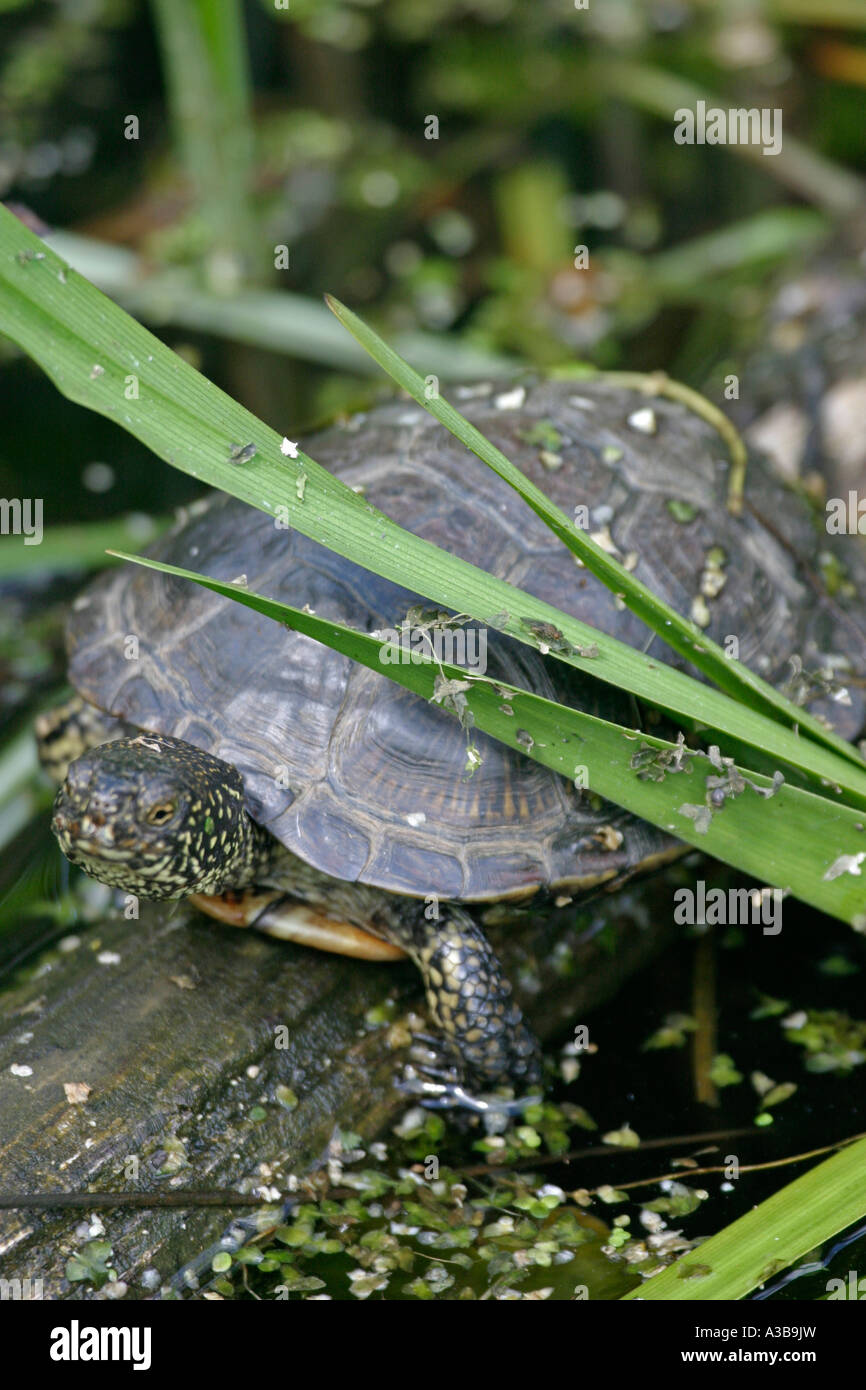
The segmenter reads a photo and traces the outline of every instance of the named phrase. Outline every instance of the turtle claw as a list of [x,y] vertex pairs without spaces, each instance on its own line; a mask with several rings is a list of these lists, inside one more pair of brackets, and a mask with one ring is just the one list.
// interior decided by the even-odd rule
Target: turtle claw
[[413,1044],[403,1078],[395,1084],[402,1093],[416,1097],[424,1108],[439,1110],[452,1109],[468,1111],[478,1114],[518,1115],[528,1106],[544,1099],[540,1094],[516,1097],[469,1089],[456,1062],[448,1055],[440,1039],[424,1033],[416,1033],[413,1038]]
[[462,1075],[456,1056],[440,1039],[425,1033],[414,1033],[406,1070],[410,1085],[414,1085],[416,1078],[423,1086],[456,1088],[461,1086]]
[[412,1046],[411,1050],[413,1054],[422,1055],[422,1048],[426,1049],[431,1058],[438,1059],[439,1064],[457,1079],[457,1069],[456,1062],[446,1057],[445,1045],[440,1037],[421,1031],[412,1033]]
[[452,1109],[490,1116],[510,1116],[519,1115],[530,1105],[539,1103],[543,1098],[540,1094],[517,1097],[508,1097],[490,1094],[475,1094],[467,1090],[459,1081],[436,1069],[407,1064],[403,1078],[395,1084],[402,1093],[415,1097],[423,1108],[434,1110]]

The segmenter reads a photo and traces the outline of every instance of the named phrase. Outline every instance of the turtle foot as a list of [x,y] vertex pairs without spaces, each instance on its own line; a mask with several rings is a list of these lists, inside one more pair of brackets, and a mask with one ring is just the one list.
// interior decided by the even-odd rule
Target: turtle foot
[[[514,1094],[521,1081],[512,1071],[508,1076],[472,1075],[467,1073],[465,1058],[444,1040],[424,1033],[416,1033],[402,1080],[396,1084],[403,1093],[416,1097],[425,1108],[467,1110],[478,1114],[497,1115],[514,1115],[522,1113],[526,1107],[543,1099],[540,1086],[534,1086],[540,1076],[540,1064],[526,1084],[535,1087],[535,1094]],[[537,1053],[537,1045],[532,1038],[533,1051]]]

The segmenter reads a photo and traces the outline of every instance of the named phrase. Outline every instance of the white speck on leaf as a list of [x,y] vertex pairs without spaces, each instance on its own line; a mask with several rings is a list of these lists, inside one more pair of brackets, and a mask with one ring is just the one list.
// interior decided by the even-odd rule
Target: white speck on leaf
[[286,456],[293,458],[298,458],[298,444],[291,441],[286,437],[283,437],[280,447],[281,453]]
[[832,863],[823,876],[823,881],[831,881],[846,873],[856,876],[861,876],[860,866],[866,858],[866,852],[860,852],[856,854],[842,854]]

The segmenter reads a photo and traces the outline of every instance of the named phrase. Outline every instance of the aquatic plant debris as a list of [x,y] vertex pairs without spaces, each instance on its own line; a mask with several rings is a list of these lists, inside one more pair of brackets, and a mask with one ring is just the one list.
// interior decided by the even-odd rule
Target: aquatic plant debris
[[229,462],[236,465],[241,465],[251,461],[256,455],[258,451],[257,446],[253,443],[249,443],[245,445],[237,444],[233,444],[230,449],[228,457]]
[[830,881],[846,873],[856,876],[860,876],[861,872],[860,866],[866,858],[866,852],[859,852],[855,854],[842,854],[833,862],[823,875],[824,881]]

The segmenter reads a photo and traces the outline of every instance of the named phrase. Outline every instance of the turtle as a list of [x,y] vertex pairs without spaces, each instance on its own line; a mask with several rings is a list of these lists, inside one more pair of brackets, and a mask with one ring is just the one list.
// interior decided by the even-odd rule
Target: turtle
[[[103,883],[146,899],[190,898],[195,907],[228,924],[259,927],[297,942],[373,959],[408,957],[421,971],[444,1074],[472,1091],[531,1090],[542,1078],[539,1049],[486,936],[484,914],[503,902],[539,912],[578,896],[605,891],[683,852],[683,842],[453,717],[449,712],[284,625],[180,578],[129,565],[96,577],[72,604],[67,633],[72,699],[37,725],[42,761],[60,782],[51,825],[67,858]],[[827,587],[821,538],[808,504],[776,480],[759,458],[751,459],[742,516],[727,510],[728,448],[713,426],[676,400],[644,394],[606,381],[543,378],[457,389],[466,416],[554,500],[666,600],[776,684],[797,672],[810,709],[852,739],[863,727],[866,626],[857,596],[864,568],[854,553]],[[660,660],[691,669],[571,555],[511,488],[419,406],[398,398],[333,424],[309,440],[306,452],[366,499],[372,517],[385,513],[427,539]],[[597,678],[591,656],[577,668],[554,659],[558,628],[526,621],[526,643],[486,625],[431,611],[422,597],[357,565],[233,497],[214,492],[185,510],[150,550],[160,560],[232,581],[372,634],[405,629],[458,633],[485,651],[486,675],[635,728],[645,716],[632,697]],[[815,669],[832,670],[833,679],[805,681]],[[576,762],[591,763],[591,750],[577,749]],[[842,700],[838,682],[853,677]]]

